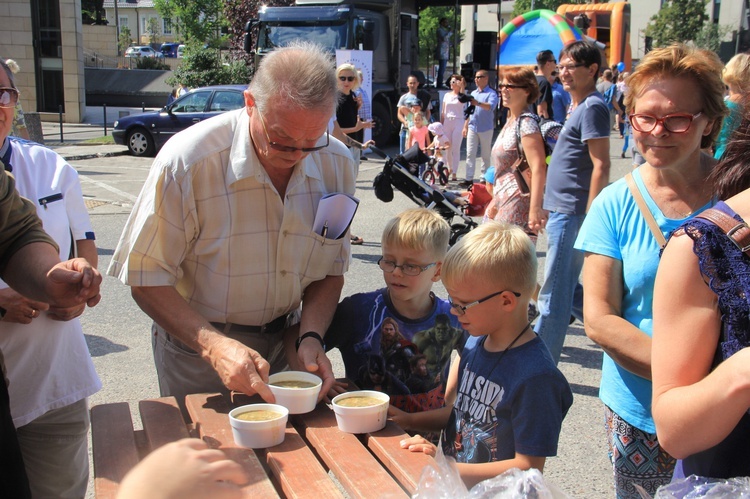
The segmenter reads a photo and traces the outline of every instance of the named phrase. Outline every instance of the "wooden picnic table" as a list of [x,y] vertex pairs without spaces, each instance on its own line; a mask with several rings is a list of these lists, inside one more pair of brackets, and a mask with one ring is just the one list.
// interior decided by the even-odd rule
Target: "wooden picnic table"
[[203,439],[213,448],[221,449],[244,468],[251,478],[243,490],[245,497],[330,498],[343,497],[342,492],[328,474],[329,469],[349,496],[358,498],[389,497],[408,497],[416,490],[423,468],[434,461],[425,454],[409,452],[400,448],[399,441],[408,435],[390,420],[382,431],[363,435],[355,435],[342,432],[338,429],[334,413],[328,405],[320,403],[312,413],[289,416],[284,443],[267,449],[253,450],[238,446],[234,442],[228,416],[231,409],[246,402],[235,404],[221,394],[188,394],[185,402],[192,421],[185,422],[174,396],[140,401],[139,410],[144,430],[134,430],[129,405],[125,402],[96,405],[91,409],[95,494],[98,499],[114,498],[124,475],[151,451],[167,443],[191,436]]

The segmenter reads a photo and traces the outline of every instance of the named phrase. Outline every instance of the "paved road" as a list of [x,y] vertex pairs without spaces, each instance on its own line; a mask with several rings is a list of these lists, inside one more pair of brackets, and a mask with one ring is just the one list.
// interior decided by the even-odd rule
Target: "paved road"
[[[560,366],[572,386],[575,399],[564,425],[557,458],[548,459],[545,476],[572,497],[583,498],[612,497],[611,470],[608,462],[603,426],[602,406],[597,397],[600,372],[601,352],[585,335],[580,322],[570,327]],[[105,388],[91,398],[91,405],[117,401],[128,401],[135,408],[138,400],[159,396],[149,343],[150,321],[132,301],[128,288],[112,278],[105,277],[102,291],[103,301],[81,317],[89,348]],[[97,236],[101,270],[107,268],[124,224],[148,172],[150,160],[124,156],[71,161],[81,176],[82,185]],[[362,201],[352,229],[364,238],[366,244],[353,248],[353,258],[342,295],[374,289],[382,286],[382,274],[376,265],[380,252],[380,232],[386,220],[403,210],[415,206],[404,196],[397,192],[393,203],[383,203],[376,199],[372,190],[372,179],[382,166],[382,162],[371,160],[362,164],[357,184],[357,195]],[[614,138],[612,142],[613,169],[611,179],[619,178],[630,168],[630,160],[620,160],[621,140]],[[546,249],[546,238],[539,238],[540,280]],[[334,351],[333,358],[337,376],[344,373],[340,358]],[[438,283],[436,292],[445,297],[444,289]],[[134,412],[133,417],[139,427],[138,415]]]

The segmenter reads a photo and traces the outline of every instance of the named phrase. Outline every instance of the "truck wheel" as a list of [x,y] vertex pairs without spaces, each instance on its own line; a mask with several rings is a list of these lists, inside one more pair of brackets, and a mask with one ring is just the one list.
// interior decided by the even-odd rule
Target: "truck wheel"
[[129,132],[127,136],[127,146],[132,155],[137,156],[153,156],[155,152],[155,147],[153,139],[145,129],[138,127]]
[[372,137],[378,147],[384,147],[390,143],[393,133],[390,119],[390,115],[386,107],[381,102],[374,102],[373,105],[372,113],[374,125],[372,129]]

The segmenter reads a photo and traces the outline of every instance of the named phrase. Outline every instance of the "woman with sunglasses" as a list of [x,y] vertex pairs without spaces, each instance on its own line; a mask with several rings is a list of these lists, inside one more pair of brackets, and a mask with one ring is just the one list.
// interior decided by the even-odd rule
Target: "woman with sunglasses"
[[584,303],[584,323],[587,336],[604,350],[600,396],[604,404],[605,424],[618,498],[640,498],[634,486],[639,485],[652,495],[661,486],[671,481],[676,460],[660,445],[651,411],[651,347],[654,282],[664,240],[685,221],[714,204],[714,188],[708,177],[717,162],[702,149],[710,148],[717,137],[726,108],[723,101],[722,64],[715,53],[677,44],[649,52],[627,80],[628,90],[624,102],[633,131],[634,140],[647,161],[630,174],[607,187],[593,200],[574,247],[585,252],[583,271]]
[[[502,96],[502,105],[508,109],[508,117],[496,140],[491,153],[492,160],[495,171],[493,198],[485,211],[485,220],[494,220],[518,225],[536,242],[538,232],[544,225],[546,216],[542,207],[543,195],[546,177],[546,154],[537,116],[529,114],[530,109],[540,95],[536,77],[530,68],[515,67],[504,70],[502,74],[502,82],[498,85]],[[519,142],[531,170],[530,194],[522,194],[514,174],[514,164],[519,157]]]
[[440,115],[444,130],[451,147],[446,153],[447,166],[451,172],[451,181],[457,181],[457,173],[460,161],[461,147],[463,139],[464,113],[465,103],[458,99],[463,94],[465,87],[465,80],[463,76],[454,73],[450,78],[450,85],[451,91],[444,94],[443,98],[441,111]]

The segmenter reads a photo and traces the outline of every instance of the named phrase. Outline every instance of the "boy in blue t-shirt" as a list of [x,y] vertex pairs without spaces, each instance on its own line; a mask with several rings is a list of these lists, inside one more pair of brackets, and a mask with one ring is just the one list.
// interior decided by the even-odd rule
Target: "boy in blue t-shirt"
[[[452,311],[470,336],[462,353],[457,373],[457,395],[454,404],[432,411],[409,415],[390,407],[389,414],[403,428],[422,431],[445,430],[443,445],[446,453],[456,458],[460,475],[468,487],[513,468],[524,470],[535,468],[542,471],[547,457],[556,455],[561,424],[574,400],[568,382],[555,365],[546,346],[530,327],[527,313],[529,300],[536,286],[537,263],[534,245],[519,227],[497,222],[488,222],[468,233],[447,253],[442,270],[442,279],[451,299]],[[436,446],[417,434],[401,442],[402,448],[435,456]]]
[[[339,348],[345,365],[346,376],[362,388],[374,389],[390,394],[392,405],[410,413],[443,407],[445,403],[447,375],[453,350],[461,351],[467,337],[455,317],[451,316],[449,303],[433,294],[430,288],[440,279],[442,263],[449,245],[450,226],[437,212],[424,208],[406,210],[388,222],[382,236],[382,256],[378,262],[387,286],[380,290],[352,295],[339,303],[331,325],[325,336],[327,349]],[[411,391],[406,384],[412,373],[410,359],[419,354],[424,355],[429,382],[423,382],[419,391]]]

